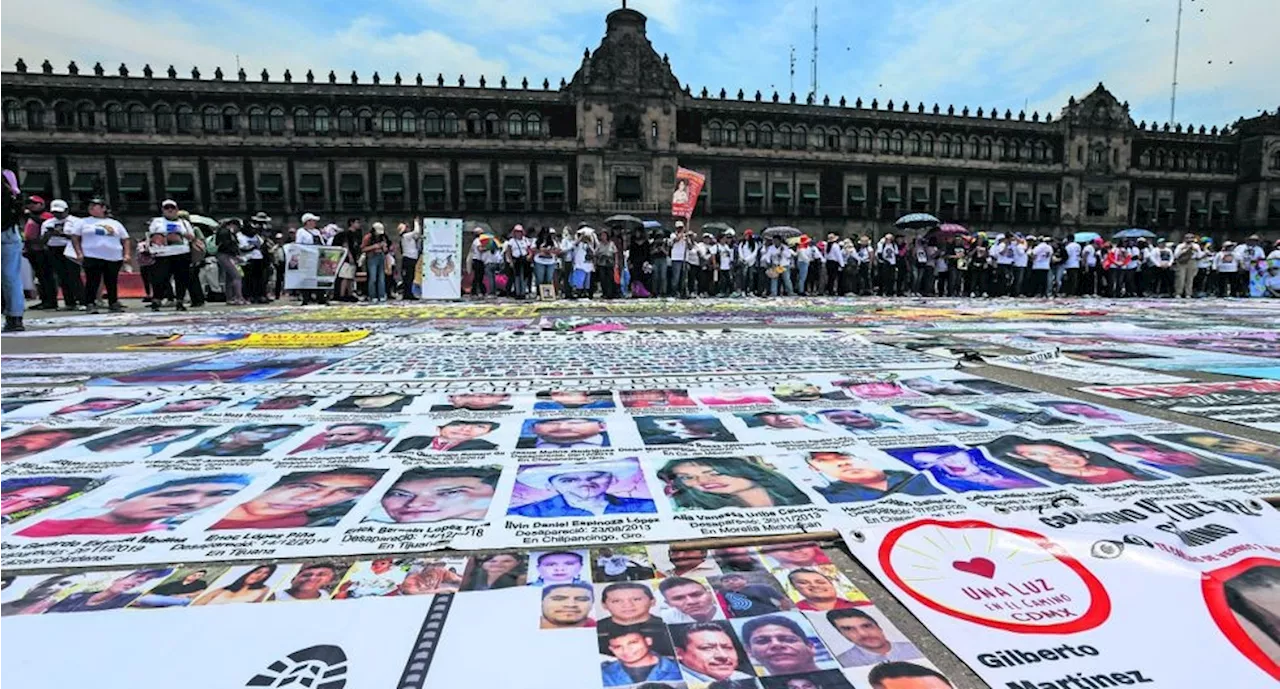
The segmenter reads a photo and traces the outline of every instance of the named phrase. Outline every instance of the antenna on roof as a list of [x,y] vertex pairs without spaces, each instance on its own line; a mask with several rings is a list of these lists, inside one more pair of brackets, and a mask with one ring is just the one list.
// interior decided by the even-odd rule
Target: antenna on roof
[[812,25],[813,37],[811,64],[811,86],[810,97],[816,100],[818,91],[818,33],[819,29],[818,18],[818,0],[815,0],[813,11],[813,21]]

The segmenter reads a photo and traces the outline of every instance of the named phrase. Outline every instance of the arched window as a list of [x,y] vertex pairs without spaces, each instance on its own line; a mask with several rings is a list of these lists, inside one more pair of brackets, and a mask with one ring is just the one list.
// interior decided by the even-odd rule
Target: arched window
[[820,150],[826,148],[827,141],[826,138],[826,131],[824,127],[818,126],[813,129],[811,133],[809,144],[812,148]]
[[160,104],[155,107],[154,112],[154,120],[157,133],[171,133],[175,125],[173,110],[168,104]]
[[428,136],[435,136],[441,134],[441,122],[439,113],[433,110],[429,110],[425,112],[423,120],[423,131]]
[[222,111],[222,130],[227,133],[233,133],[237,131],[239,126],[239,112],[234,106],[225,106]]
[[149,112],[143,105],[135,103],[129,106],[128,111],[128,124],[130,132],[141,133],[147,130],[149,122]]
[[266,132],[268,122],[266,113],[264,109],[258,106],[254,106],[249,109],[249,129],[251,134],[262,134]]
[[792,148],[803,150],[806,146],[807,142],[807,128],[801,125],[797,125],[792,135]]
[[1034,159],[1040,162],[1046,163],[1051,162],[1047,143],[1043,141],[1037,141],[1035,145],[1035,152]]
[[220,131],[221,125],[219,114],[217,110],[214,106],[204,106],[201,111],[201,116],[202,130],[206,133],[215,133]]
[[93,131],[97,129],[96,107],[92,104],[87,102],[82,102],[77,106],[76,121],[77,130],[86,131]]
[[107,106],[107,125],[108,131],[115,132],[123,132],[127,127],[127,116],[122,107],[118,104],[113,103]]
[[743,144],[748,147],[754,147],[758,145],[758,131],[757,126],[753,123],[747,123],[743,128]]
[[870,129],[865,129],[860,131],[859,138],[858,149],[860,152],[869,153],[873,152],[873,135]]
[[951,135],[944,134],[940,136],[939,143],[941,157],[946,158],[952,157],[953,153],[952,148],[953,144]]
[[1278,150],[1272,152],[1270,156],[1269,168],[1276,171],[1280,171],[1280,149],[1276,149]]
[[1176,170],[1183,171],[1181,170],[1186,170],[1187,164],[1187,160],[1185,152],[1179,151],[1176,155]]
[[979,139],[976,137],[971,137],[963,144],[965,148],[965,156],[972,159],[980,159],[981,155],[981,145]]
[[845,150],[853,152],[859,151],[858,133],[854,130],[850,130],[843,133],[844,145]]
[[899,131],[895,131],[892,135],[892,152],[896,154],[902,154],[904,151],[905,136],[903,132]]
[[508,117],[508,134],[512,137],[520,137],[524,135],[524,120],[521,114],[516,112],[511,112]]
[[268,123],[269,131],[273,134],[282,134],[285,129],[285,113],[283,109],[279,107],[272,107],[268,114]]
[[1144,149],[1141,153],[1139,159],[1139,168],[1150,168],[1152,163],[1152,157],[1149,149]]
[[176,113],[176,128],[179,133],[190,133],[194,131],[197,125],[195,112],[193,108],[185,104],[178,106]]
[[729,145],[738,145],[738,128],[736,124],[737,123],[729,122],[725,124],[725,143]]
[[294,130],[296,134],[306,134],[311,133],[314,129],[314,118],[308,109],[300,107],[295,109],[293,114]]
[[722,145],[724,140],[723,127],[718,121],[713,121],[708,124],[708,141],[710,145],[715,146]]
[[500,118],[496,113],[490,112],[485,116],[485,129],[484,133],[486,137],[496,137],[501,135],[501,129]]
[[785,124],[778,126],[779,143],[782,148],[791,148],[792,143],[791,136],[792,130],[790,125]]
[[418,121],[416,113],[412,111],[406,110],[401,113],[400,118],[400,133],[414,136],[417,132],[418,126]]
[[890,141],[888,133],[884,131],[880,131],[877,135],[877,148],[880,153],[888,153],[890,150]]
[[340,134],[349,135],[355,133],[355,115],[350,109],[344,108],[338,112],[338,130]]
[[31,100],[26,103],[26,119],[29,130],[40,130],[44,129],[45,110],[43,104],[39,101],[35,100]]
[[766,123],[761,125],[759,135],[759,146],[765,148],[771,148],[774,144],[774,130],[771,124]]
[[914,156],[920,156],[923,152],[923,145],[921,137],[918,133],[912,132],[908,137],[908,154]]
[[931,156],[935,155],[935,141],[934,136],[930,133],[925,133],[922,138],[922,154],[925,156]]
[[1230,161],[1225,153],[1218,153],[1216,157],[1217,164],[1215,169],[1219,172],[1231,172],[1233,167]]
[[443,130],[446,135],[455,135],[459,133],[459,122],[457,114],[451,111],[447,111],[443,117]]
[[399,132],[399,119],[396,113],[391,110],[384,110],[381,115],[381,128],[383,132],[389,134]]
[[367,108],[363,108],[358,111],[356,116],[357,132],[361,134],[372,134],[375,130],[375,123],[372,111]]
[[998,159],[1002,161],[1006,161],[1010,159],[1010,149],[1009,142],[1003,139],[999,139],[997,142]]
[[317,134],[327,134],[331,131],[330,112],[325,108],[317,108],[313,114],[314,120],[314,129]]
[[17,101],[5,101],[3,106],[4,110],[4,126],[9,129],[16,129],[25,126],[25,113]]
[[525,120],[525,129],[526,135],[532,138],[539,138],[543,135],[542,128],[542,120],[538,113],[534,112],[528,114]]
[[60,130],[65,131],[73,129],[75,125],[75,117],[74,108],[70,102],[64,101],[60,101],[54,104],[55,127]]
[[465,133],[469,136],[480,136],[483,131],[483,127],[481,115],[475,111],[471,111],[466,116],[466,129]]

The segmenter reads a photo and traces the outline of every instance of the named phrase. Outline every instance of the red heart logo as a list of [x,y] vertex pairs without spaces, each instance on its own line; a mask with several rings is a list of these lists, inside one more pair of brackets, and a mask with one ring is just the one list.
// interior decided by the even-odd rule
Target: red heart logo
[[976,557],[967,561],[959,560],[953,562],[952,565],[956,570],[990,579],[993,578],[995,571],[995,563],[988,559],[980,557]]

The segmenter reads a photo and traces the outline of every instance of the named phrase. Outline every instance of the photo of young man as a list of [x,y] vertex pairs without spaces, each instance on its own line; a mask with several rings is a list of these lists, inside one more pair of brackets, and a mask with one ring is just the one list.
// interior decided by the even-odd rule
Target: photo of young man
[[386,470],[344,467],[327,470],[289,473],[257,496],[237,506],[210,528],[212,530],[306,528],[334,526],[377,482]]
[[163,401],[142,406],[128,412],[122,416],[178,414],[196,414],[214,409],[230,401],[233,398],[222,396],[205,396]]
[[646,409],[653,408],[657,409],[675,407],[692,407],[697,405],[685,389],[642,389],[640,390],[627,390],[619,391],[619,396],[624,407],[628,409]]
[[596,626],[590,615],[594,601],[594,592],[592,586],[586,583],[567,583],[546,586],[542,588],[541,618],[539,626],[542,629],[589,628]]
[[583,572],[585,556],[583,551],[566,551],[557,551],[535,552],[530,554],[530,559],[534,564],[538,576],[527,583],[531,585],[541,586],[551,584],[570,583],[584,581]]
[[808,453],[806,460],[809,467],[823,476],[828,482],[824,485],[816,485],[815,489],[830,503],[843,503],[875,500],[893,494],[924,496],[941,494],[940,490],[931,484],[924,474],[912,471],[877,468],[868,460],[846,452],[832,451],[815,451]]
[[593,568],[592,573],[593,582],[606,583],[624,581],[640,581],[654,579],[658,575],[651,563],[651,559],[647,548],[642,545],[623,545],[596,549],[592,553]]
[[517,484],[508,515],[531,517],[580,517],[634,513],[656,513],[656,506],[641,475],[638,460],[628,459],[619,461],[588,464],[525,465],[519,468],[516,478]]
[[140,404],[142,400],[122,398],[96,397],[90,397],[80,401],[64,406],[50,413],[51,416],[69,419],[85,420],[130,408]]
[[109,435],[98,437],[85,442],[83,448],[96,453],[129,453],[140,458],[151,457],[164,451],[172,445],[192,439],[213,428],[212,426],[169,426],[149,425],[128,428]]
[[[916,660],[925,657],[915,645],[907,641],[893,641],[887,635],[884,626],[867,609],[848,608],[830,610],[825,614],[825,618],[842,639],[853,645],[835,657],[843,667],[869,666],[887,662]],[[892,629],[895,636],[901,636],[897,629]]]
[[21,477],[4,479],[0,484],[0,523],[6,524],[15,523],[73,499],[101,484],[100,480],[89,477]]
[[371,560],[357,562],[348,569],[332,595],[333,599],[349,599],[386,596],[395,594],[409,573],[409,561],[404,559],[386,558],[378,558]]
[[953,689],[954,685],[940,672],[924,666],[908,662],[894,661],[874,666],[867,677],[872,689]]
[[314,404],[324,397],[317,395],[297,394],[295,395],[265,396],[255,397],[238,403],[232,408],[236,411],[294,411],[304,409]]
[[72,442],[103,432],[105,429],[100,427],[88,428],[49,428],[37,427],[14,434],[0,440],[0,457],[4,463],[25,459],[39,453],[55,449]]
[[349,567],[347,563],[323,562],[303,563],[298,570],[291,578],[287,586],[277,589],[268,600],[283,601],[329,600],[333,590]]
[[[605,687],[626,686],[644,682],[678,681],[682,679],[679,666],[671,656],[658,654],[654,649],[655,643],[653,637],[641,631],[622,631],[602,636],[601,644],[612,659],[601,664],[602,681]],[[668,636],[664,627],[661,635]]]
[[651,546],[655,564],[661,577],[705,577],[721,574],[722,570],[720,566],[706,549],[694,548],[679,548],[666,545]]
[[939,485],[956,492],[987,491],[1042,487],[1041,483],[1017,474],[990,461],[977,449],[951,445],[917,448],[891,448],[883,451],[908,465],[921,471],[928,472]]
[[264,455],[288,438],[303,429],[303,425],[289,424],[247,424],[234,427],[221,435],[205,439],[176,456],[181,457],[259,457]]
[[831,564],[830,560],[819,544],[811,541],[773,544],[759,546],[758,550],[768,569],[788,569],[804,567],[813,567]]
[[113,573],[103,586],[89,586],[84,590],[75,592],[53,605],[48,612],[54,613],[120,609],[128,605],[142,595],[146,588],[158,580],[166,577],[172,572],[172,568],[157,568]]
[[784,581],[795,596],[796,609],[803,611],[823,611],[852,608],[870,604],[867,596],[851,584],[833,565],[798,568],[784,574],[779,573],[779,580]]
[[338,423],[329,425],[320,433],[312,437],[296,448],[290,451],[289,455],[359,454],[374,454],[382,451],[391,441],[393,437],[404,424],[392,422]]
[[[60,574],[45,578],[37,576],[19,578],[19,581],[26,580],[32,583],[31,587],[19,596],[0,605],[0,615],[6,616],[15,615],[37,615],[46,612],[66,595],[84,583],[89,574],[82,573],[67,575]],[[22,584],[14,583],[15,588]]]
[[537,392],[534,410],[542,411],[592,409],[614,409],[615,405],[610,390],[552,390]]
[[485,518],[502,469],[496,466],[473,467],[412,468],[401,474],[381,498],[378,504],[363,521],[401,524],[430,523],[453,519],[479,521]]
[[895,412],[914,420],[935,431],[950,431],[970,429],[986,428],[992,425],[991,421],[974,413],[943,404],[915,404],[913,405],[899,405],[892,407]]
[[250,484],[251,476],[243,474],[211,474],[166,479],[140,487],[119,497],[115,497],[93,506],[86,505],[64,518],[46,519],[19,531],[15,535],[31,538],[50,538],[74,535],[120,535],[172,530],[197,514],[222,503]]
[[725,615],[715,594],[704,580],[678,576],[670,576],[659,581],[658,589],[664,603],[661,614],[665,622],[670,624],[704,622],[725,619]]
[[761,616],[733,623],[750,658],[761,676],[771,676],[813,672],[837,668],[836,662],[828,660],[819,660],[819,654],[828,655],[807,621],[798,613],[786,613]]
[[1132,462],[1183,478],[1198,478],[1225,475],[1246,475],[1260,473],[1260,469],[1242,466],[1138,436],[1126,434],[1105,436],[1093,436],[1092,440],[1097,443]]
[[[597,597],[599,604],[597,627],[598,633],[603,636],[630,631],[645,633],[655,644],[654,651],[669,656],[672,652],[663,619],[653,614],[656,602],[653,592],[647,582],[620,582],[597,586]],[[601,653],[607,652],[607,648],[601,638]]]
[[676,659],[687,682],[706,684],[720,681],[739,680],[753,680],[755,675],[728,622],[724,621],[713,621],[681,625],[673,625],[670,629]]
[[1155,434],[1154,437],[1197,450],[1207,451],[1226,458],[1280,469],[1280,447],[1270,445],[1207,431]]
[[217,579],[228,570],[227,566],[198,566],[189,568],[182,568],[175,572],[167,579],[145,593],[133,602],[129,607],[136,608],[184,607],[191,604],[193,600],[204,593],[210,587],[210,582]]
[[380,414],[388,415],[401,413],[415,400],[416,396],[397,393],[388,393],[365,395],[352,395],[344,398],[325,408],[324,412],[333,413]]
[[447,403],[431,405],[430,411],[436,413],[460,411],[510,411],[514,408],[509,404],[511,394],[505,393],[458,393],[447,396]]
[[610,447],[610,442],[604,421],[597,418],[573,417],[537,419],[525,420],[516,449],[557,449],[561,450],[580,449],[597,449]]
[[393,448],[392,452],[428,451],[441,452],[485,451],[495,450],[497,446],[482,437],[490,434],[500,426],[497,422],[481,420],[459,420],[449,421],[440,425],[435,436],[412,436],[401,439]]
[[772,577],[764,573],[742,573],[734,572],[707,579],[717,592],[723,607],[731,618],[751,617],[775,613],[790,609],[792,605],[786,594],[781,591]]
[[680,445],[701,442],[715,442],[728,443],[737,442],[737,438],[725,428],[718,418],[708,415],[691,415],[687,416],[643,416],[634,418],[640,437],[646,446]]

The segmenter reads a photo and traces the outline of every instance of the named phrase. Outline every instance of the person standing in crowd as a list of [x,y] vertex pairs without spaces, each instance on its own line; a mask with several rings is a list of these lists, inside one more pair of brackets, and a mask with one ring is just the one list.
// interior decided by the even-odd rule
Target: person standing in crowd
[[70,237],[66,232],[67,227],[75,224],[80,219],[69,215],[67,201],[60,199],[54,199],[49,206],[53,216],[44,222],[41,227],[41,239],[47,248],[49,261],[53,264],[57,282],[61,286],[64,303],[68,311],[81,308],[83,287],[79,264],[75,262]]
[[1202,253],[1195,234],[1188,232],[1174,250],[1172,256],[1172,261],[1174,272],[1174,278],[1173,297],[1178,298],[1188,298],[1192,296],[1199,262],[1202,257]]
[[530,270],[530,259],[533,249],[533,244],[525,235],[524,226],[517,224],[512,228],[510,237],[504,247],[504,258],[510,270],[510,278],[509,287],[510,295],[517,299],[524,299],[527,295]]
[[471,282],[470,293],[473,298],[484,296],[486,292],[485,282],[486,272],[486,267],[483,255],[484,251],[483,228],[476,226],[473,230],[474,237],[468,253],[471,267]]
[[1031,251],[1031,276],[1026,295],[1048,297],[1051,292],[1050,272],[1053,250],[1046,237],[1030,238],[1035,244]]
[[[319,216],[308,212],[303,214],[300,219],[302,225],[297,230],[295,237],[295,242],[300,245],[323,245],[327,243],[322,232],[317,227]],[[299,290],[302,294],[302,305],[313,303],[326,304],[328,300],[327,290],[321,289],[317,290]],[[347,256],[347,263],[354,262],[354,256]],[[343,273],[340,267],[339,276]],[[218,261],[222,261],[221,254]]]
[[1082,292],[1081,269],[1081,261],[1083,248],[1079,242],[1073,239],[1065,243],[1063,250],[1064,257],[1062,265],[1063,269],[1063,280],[1062,295],[1074,297],[1080,296]]
[[796,272],[795,293],[800,296],[806,296],[809,272],[816,250],[811,244],[811,238],[807,235],[800,235],[798,247],[795,251],[795,262]]
[[[380,303],[386,301],[386,262],[389,241],[385,233],[385,226],[380,222],[373,222],[370,232],[361,238],[360,252],[364,259],[367,276],[366,298],[369,303]],[[349,224],[349,233],[354,226],[359,231],[358,221],[354,221]]]
[[896,271],[898,255],[894,235],[886,234],[880,239],[875,253],[876,267],[880,284],[880,296],[897,296],[896,285]]
[[1228,241],[1223,244],[1221,249],[1215,254],[1212,264],[1212,269],[1216,276],[1215,291],[1218,297],[1230,297],[1237,296],[1238,286],[1237,275],[1239,271],[1238,255],[1235,250],[1236,244]]
[[619,286],[615,271],[619,264],[617,247],[607,230],[601,229],[595,255],[595,276],[600,285],[603,298],[612,299],[619,297]]
[[652,296],[657,297],[668,297],[670,288],[669,278],[670,264],[670,248],[663,230],[657,228],[648,236],[648,260],[651,270],[647,286]]
[[173,199],[166,199],[161,204],[161,216],[153,218],[149,223],[145,245],[153,261],[150,271],[152,298],[150,306],[153,311],[160,311],[163,297],[172,292],[176,310],[186,311],[184,303],[190,276],[190,244],[195,238],[195,233],[190,223],[178,216],[178,204]]
[[651,261],[651,250],[648,235],[643,228],[633,230],[627,252],[627,265],[630,276],[630,291],[633,296],[644,297],[654,296],[652,279],[653,269]]
[[752,229],[746,229],[740,242],[735,243],[733,254],[734,292],[740,295],[752,295],[757,293],[757,284],[756,273],[760,255],[760,244]]
[[540,295],[543,285],[555,286],[554,280],[559,251],[558,243],[553,227],[544,227],[538,232],[533,249],[533,267],[535,280]]
[[270,259],[272,270],[272,293],[270,299],[279,300],[284,297],[285,265],[285,245],[287,241],[283,233],[276,232],[271,243],[270,254]]
[[597,248],[597,243],[594,230],[586,225],[578,229],[577,238],[574,244],[572,259],[574,287],[575,296],[579,298],[590,298],[594,295],[595,281],[595,260]]
[[1207,237],[1202,237],[1199,242],[1201,251],[1197,266],[1193,291],[1194,295],[1198,297],[1207,296],[1214,287],[1213,276],[1213,262],[1216,254],[1212,249],[1212,240]]
[[670,278],[669,292],[667,296],[683,298],[688,298],[687,282],[687,262],[689,253],[692,248],[688,233],[685,230],[685,221],[676,221],[675,230],[672,234],[669,244]]
[[401,277],[402,299],[407,300],[415,300],[413,289],[416,278],[418,261],[421,254],[421,250],[423,235],[421,228],[415,225],[411,230],[405,223],[400,223],[397,227],[397,232],[400,244],[401,264]]
[[236,239],[240,250],[240,261],[244,275],[243,294],[245,301],[256,304],[266,304],[266,261],[267,249],[265,245],[265,234],[270,228],[270,217],[260,212],[248,220],[250,221],[238,231]]
[[1085,283],[1081,291],[1089,296],[1097,296],[1099,288],[1099,276],[1102,253],[1101,249],[1102,245],[1101,239],[1099,238],[1082,246],[1081,250],[1083,275]]
[[1258,263],[1264,260],[1266,254],[1260,245],[1261,239],[1259,235],[1253,234],[1246,238],[1245,243],[1236,247],[1235,252],[1237,269],[1235,291],[1237,296],[1246,298],[1251,296],[1250,287],[1251,276]]
[[331,246],[339,246],[347,249],[347,262],[340,271],[339,276],[341,278],[336,298],[340,300],[353,303],[358,301],[356,285],[360,268],[364,266],[367,280],[368,274],[367,259],[362,252],[362,248],[364,236],[362,219],[354,218],[348,218],[345,230],[340,230],[335,226],[331,226],[335,232],[330,242]]
[[6,167],[3,171],[4,189],[3,204],[0,208],[3,214],[1,231],[2,262],[0,260],[0,290],[3,298],[4,332],[24,332],[25,295],[21,274],[23,238],[21,224],[24,220],[21,192],[15,173]]
[[27,199],[23,228],[24,254],[28,260],[35,278],[39,303],[31,308],[35,310],[57,310],[56,294],[56,285],[52,263],[49,259],[47,248],[41,240],[40,231],[44,221],[53,216],[45,210],[45,201],[42,196],[32,195]]
[[500,296],[501,292],[498,277],[502,275],[505,261],[504,247],[493,237],[487,237],[482,241],[481,254],[484,270],[486,287],[490,296]]
[[223,287],[225,302],[229,305],[243,305],[247,303],[244,299],[242,289],[243,285],[239,260],[241,248],[239,240],[241,221],[237,218],[229,218],[222,221],[215,235],[216,258]]
[[88,204],[89,216],[78,222],[70,232],[77,258],[84,268],[86,279],[85,299],[90,313],[99,313],[97,298],[99,286],[104,285],[109,310],[113,312],[123,311],[124,307],[118,301],[118,275],[123,265],[130,271],[131,245],[127,230],[121,223],[107,215],[108,208],[105,200],[93,197]]
[[706,263],[707,250],[706,241],[710,236],[705,234],[695,239],[691,232],[690,237],[691,244],[688,248],[686,255],[687,272],[686,277],[688,292],[691,296],[698,297],[703,295],[703,270]]
[[734,231],[730,229],[725,231],[720,239],[717,254],[718,285],[717,289],[718,295],[724,297],[733,296],[735,289],[735,266],[738,243]]
[[841,280],[847,260],[842,244],[838,235],[829,232],[827,240],[824,258],[826,269],[825,293],[832,296],[838,296],[841,292]]

